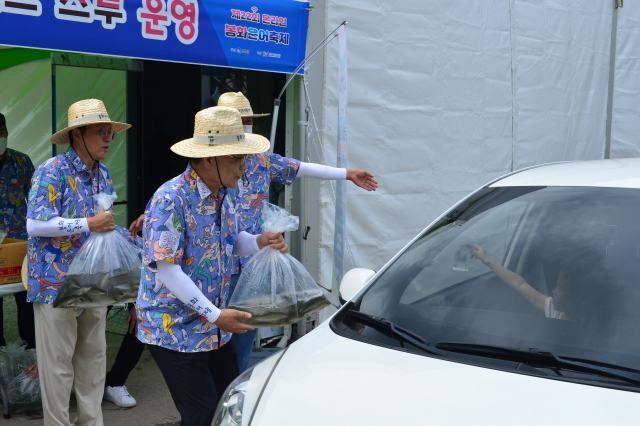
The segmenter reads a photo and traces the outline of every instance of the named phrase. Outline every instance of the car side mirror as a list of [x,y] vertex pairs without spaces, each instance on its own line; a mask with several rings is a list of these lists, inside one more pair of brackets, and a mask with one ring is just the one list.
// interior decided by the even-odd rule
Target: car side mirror
[[341,304],[344,304],[355,296],[368,282],[375,274],[376,272],[372,270],[363,268],[353,268],[345,274],[341,282],[339,291]]

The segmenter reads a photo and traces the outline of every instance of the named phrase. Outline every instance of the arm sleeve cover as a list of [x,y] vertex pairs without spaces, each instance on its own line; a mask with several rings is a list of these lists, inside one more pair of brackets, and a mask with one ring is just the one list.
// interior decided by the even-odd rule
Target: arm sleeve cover
[[340,168],[336,168],[318,164],[301,162],[297,177],[306,177],[324,180],[345,180],[347,176],[347,169]]
[[166,261],[157,261],[157,276],[167,289],[183,303],[203,316],[210,322],[215,322],[218,318],[221,311],[206,298],[196,285],[182,270],[180,265],[171,263]]
[[242,257],[251,255],[259,251],[259,247],[257,243],[257,235],[253,235],[248,233],[242,230],[238,235],[235,245],[234,254],[236,256]]
[[68,219],[60,217],[56,217],[46,221],[34,219],[27,219],[27,231],[30,236],[35,237],[51,237],[68,236],[81,233],[90,233],[87,218],[73,219]]

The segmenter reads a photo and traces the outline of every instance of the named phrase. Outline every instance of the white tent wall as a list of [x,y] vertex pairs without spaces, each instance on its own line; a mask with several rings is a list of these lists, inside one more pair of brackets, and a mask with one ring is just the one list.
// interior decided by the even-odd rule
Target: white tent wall
[[640,23],[640,4],[636,1],[627,1],[623,8],[618,9],[616,45],[616,55],[611,138],[611,158],[636,157],[640,155]]
[[607,102],[609,77],[613,2],[604,0],[596,1],[519,1],[511,1],[511,16],[513,71],[513,170],[554,161],[603,159],[606,135]]
[[[348,20],[349,167],[367,169],[375,174],[381,187],[371,194],[349,184],[347,232],[357,267],[380,269],[392,256],[445,209],[484,183],[520,167],[554,161],[602,158],[604,149],[613,2],[592,0],[584,2],[499,0],[474,2],[327,0],[325,33]],[[323,120],[332,127],[322,135],[328,165],[335,165],[338,82],[336,42],[327,46],[323,82]],[[320,210],[319,282],[329,286],[332,274],[334,209],[328,184],[324,182],[317,203],[307,194],[307,210]],[[345,269],[352,267],[345,258]]]

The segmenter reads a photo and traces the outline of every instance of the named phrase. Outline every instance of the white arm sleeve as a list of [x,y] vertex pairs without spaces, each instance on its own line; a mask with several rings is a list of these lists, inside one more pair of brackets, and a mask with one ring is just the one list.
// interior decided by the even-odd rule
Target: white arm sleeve
[[206,318],[210,322],[215,322],[218,318],[221,311],[208,300],[195,284],[182,270],[180,265],[170,263],[166,261],[156,261],[157,271],[156,280],[160,280],[171,293],[187,306]]
[[296,177],[306,177],[327,180],[345,180],[347,176],[347,169],[340,168],[336,168],[318,164],[301,162],[299,170]]
[[251,255],[259,251],[259,247],[257,243],[257,235],[250,234],[242,230],[238,235],[235,243],[234,254],[236,256],[242,257]]
[[74,234],[90,232],[87,220],[86,218],[74,219],[69,219],[60,217],[56,217],[46,221],[34,219],[27,219],[27,233],[33,237],[50,237],[69,236]]

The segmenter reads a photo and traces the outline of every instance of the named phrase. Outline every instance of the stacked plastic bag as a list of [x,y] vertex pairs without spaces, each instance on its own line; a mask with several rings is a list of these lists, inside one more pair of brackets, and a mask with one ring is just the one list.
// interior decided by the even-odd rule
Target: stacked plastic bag
[[27,343],[22,340],[10,343],[4,347],[0,347],[0,380],[2,385],[6,390],[8,395],[9,401],[12,405],[17,405],[41,407],[41,398],[39,378],[33,378],[33,372],[25,375],[24,371],[36,362],[36,353],[35,349],[26,349]]
[[[259,327],[278,327],[292,324],[322,309],[330,304],[328,292],[318,286],[302,264],[290,255],[281,253],[277,250],[267,246],[254,255],[243,270],[229,304],[229,308],[251,313],[253,318],[240,322]],[[276,232],[295,231],[298,227],[299,219],[285,210],[267,203],[262,212],[264,232]]]
[[[92,232],[74,258],[71,264],[67,275],[54,304],[54,308],[85,308],[106,306],[121,303],[134,302],[137,297],[141,273],[141,259],[139,255],[140,249],[118,230],[112,232],[104,233]],[[101,193],[94,196],[100,209],[109,210],[116,198],[116,194],[107,194]]]

